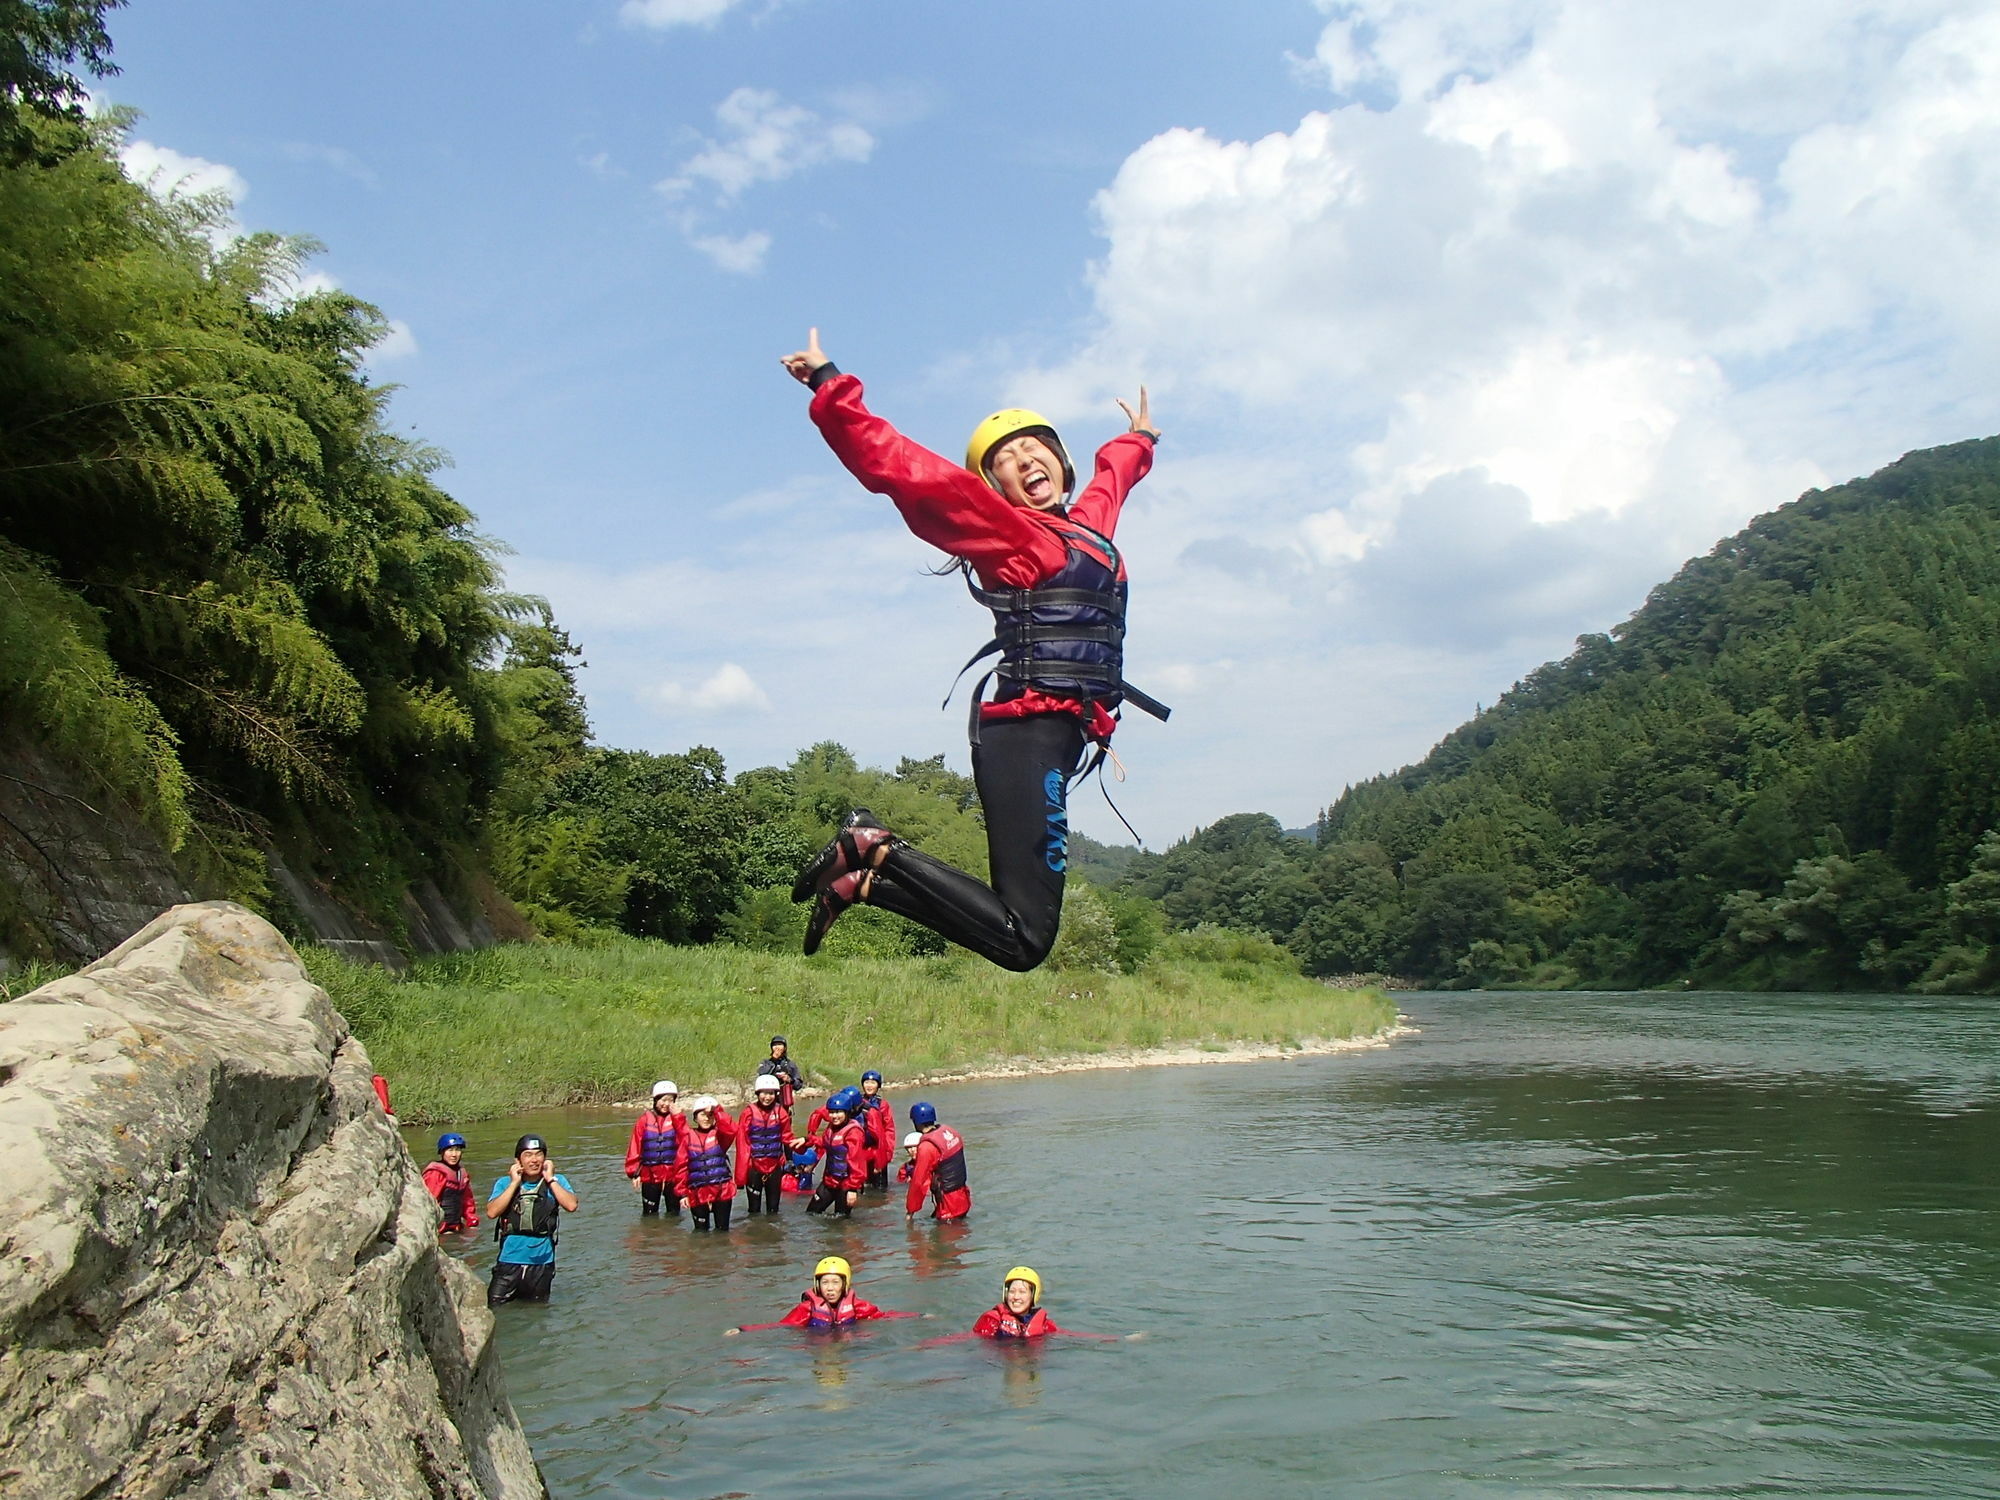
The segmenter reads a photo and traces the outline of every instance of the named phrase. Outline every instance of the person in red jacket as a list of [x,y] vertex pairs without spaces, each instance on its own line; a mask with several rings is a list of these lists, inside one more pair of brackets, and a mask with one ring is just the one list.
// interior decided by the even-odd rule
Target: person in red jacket
[[1117,1339],[1117,1335],[1077,1333],[1059,1328],[1041,1304],[1043,1286],[1040,1276],[1030,1267],[1018,1266],[1008,1270],[1003,1278],[1003,1297],[999,1304],[981,1315],[970,1332],[975,1336],[1004,1340],[1025,1340],[1054,1335],[1104,1340]]
[[624,1164],[624,1172],[641,1198],[641,1216],[658,1215],[663,1203],[669,1215],[678,1219],[681,1201],[676,1183],[681,1133],[687,1121],[678,1108],[678,1087],[672,1080],[660,1080],[653,1085],[650,1107],[634,1123]]
[[781,1319],[774,1322],[737,1326],[724,1331],[729,1335],[787,1327],[802,1327],[817,1331],[828,1331],[871,1320],[912,1318],[924,1316],[913,1312],[886,1310],[852,1294],[852,1272],[848,1261],[838,1256],[827,1256],[816,1263],[812,1287],[801,1296],[800,1302]]
[[888,1184],[888,1168],[896,1153],[895,1117],[893,1108],[882,1092],[882,1075],[877,1069],[863,1071],[859,1087],[862,1095],[860,1119],[869,1140],[868,1187],[886,1189]]
[[439,1232],[443,1234],[476,1228],[480,1221],[476,1209],[476,1196],[470,1176],[462,1164],[467,1143],[463,1135],[448,1131],[439,1137],[437,1143],[438,1159],[426,1165],[422,1174],[427,1189],[440,1206],[441,1218]]
[[935,1199],[933,1217],[942,1223],[962,1219],[969,1213],[972,1201],[968,1184],[963,1141],[955,1130],[938,1122],[934,1105],[919,1100],[910,1107],[910,1120],[920,1134],[906,1197],[906,1218],[913,1218],[920,1212],[927,1197]]
[[690,1101],[687,1123],[682,1130],[676,1164],[676,1186],[687,1203],[695,1230],[729,1230],[737,1184],[729,1153],[738,1133],[734,1122],[713,1097],[704,1094]]
[[911,1131],[902,1139],[903,1160],[898,1166],[896,1180],[899,1184],[907,1184],[913,1175],[915,1154],[922,1139],[921,1132]]
[[[837,369],[822,351],[814,328],[806,348],[782,359],[789,373],[813,390],[810,416],[841,463],[869,490],[892,500],[912,532],[960,561],[977,601],[995,614],[996,639],[972,660],[997,652],[998,662],[974,689],[971,727],[973,772],[988,833],[991,886],[907,844],[858,807],[793,886],[794,901],[813,901],[803,951],[813,954],[840,913],[859,901],[885,907],[1011,970],[1031,970],[1048,955],[1059,928],[1067,858],[1066,796],[1089,745],[1107,748],[1123,701],[1165,718],[1167,710],[1123,681],[1125,578],[1114,534],[1126,495],[1148,472],[1160,433],[1150,422],[1145,390],[1136,410],[1121,400],[1130,428],[1097,451],[1092,477],[1079,494],[1068,454],[1046,419],[1020,408],[994,413],[974,431],[963,467],[916,444],[866,408],[860,380]],[[1000,680],[994,701],[981,703],[986,680]]]
[[747,1190],[747,1212],[778,1214],[783,1187],[782,1176],[793,1129],[791,1113],[780,1101],[781,1083],[776,1076],[766,1074],[754,1079],[752,1103],[745,1107],[737,1122],[736,1185]]
[[867,1181],[869,1155],[865,1130],[854,1117],[860,1106],[860,1091],[850,1085],[832,1096],[825,1107],[827,1123],[821,1131],[809,1138],[822,1152],[823,1168],[819,1187],[806,1207],[809,1214],[821,1214],[831,1208],[841,1217],[850,1216]]

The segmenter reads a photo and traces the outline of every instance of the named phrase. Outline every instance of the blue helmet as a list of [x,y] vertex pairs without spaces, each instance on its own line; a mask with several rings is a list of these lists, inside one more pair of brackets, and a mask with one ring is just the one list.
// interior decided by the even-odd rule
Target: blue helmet
[[846,1086],[834,1093],[828,1100],[828,1109],[851,1114],[860,1107],[863,1097],[857,1087]]
[[466,1138],[460,1134],[453,1132],[448,1132],[438,1137],[436,1149],[440,1153],[451,1148],[465,1148],[467,1144]]
[[879,1071],[872,1068],[864,1071],[861,1075],[862,1082],[873,1080],[879,1084],[883,1082],[883,1076]]
[[937,1124],[937,1112],[934,1106],[928,1102],[918,1101],[910,1106],[908,1116],[912,1125],[919,1128]]

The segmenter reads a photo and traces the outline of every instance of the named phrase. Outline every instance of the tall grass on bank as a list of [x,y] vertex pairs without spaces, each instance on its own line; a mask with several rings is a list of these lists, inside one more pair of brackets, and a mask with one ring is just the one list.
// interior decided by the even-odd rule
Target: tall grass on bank
[[687,1093],[713,1085],[741,1088],[780,1031],[814,1082],[851,1081],[870,1065],[896,1077],[996,1061],[1186,1044],[1299,1043],[1375,1033],[1394,1021],[1394,1005],[1375,992],[1341,992],[1300,976],[1286,953],[1260,938],[1198,932],[1173,939],[1136,975],[1074,970],[1013,975],[964,953],[925,959],[806,959],[725,946],[683,948],[631,938],[584,946],[517,945],[428,959],[402,977],[349,964],[327,950],[303,949],[307,963],[390,1081],[399,1116],[408,1123],[446,1123],[561,1105],[642,1098],[654,1078],[673,1077]]

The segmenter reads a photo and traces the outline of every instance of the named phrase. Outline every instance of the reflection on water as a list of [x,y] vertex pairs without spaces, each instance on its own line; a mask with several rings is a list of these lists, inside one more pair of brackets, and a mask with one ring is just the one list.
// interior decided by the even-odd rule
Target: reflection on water
[[[543,1130],[585,1201],[564,1230],[554,1304],[501,1311],[510,1385],[557,1497],[773,1495],[860,1487],[875,1496],[1556,1495],[2000,1496],[2000,1009],[1989,1002],[1841,997],[1471,995],[1409,997],[1421,1034],[1385,1051],[1263,1064],[1077,1075],[928,1091],[968,1140],[977,1209],[965,1225],[904,1224],[900,1202],[871,1197],[853,1220],[739,1218],[729,1234],[693,1235],[683,1220],[642,1220],[620,1172],[628,1118],[589,1110],[468,1129],[484,1191],[523,1128]],[[1144,1343],[1060,1341],[1038,1349],[940,1341],[997,1301],[1001,1271],[1024,1260],[1042,1272],[1058,1322],[1099,1332],[1148,1331]],[[876,1323],[832,1339],[782,1329],[725,1339],[724,1327],[781,1318],[825,1253],[854,1260],[861,1296],[935,1319]],[[482,1270],[492,1243],[480,1234],[460,1250]]]

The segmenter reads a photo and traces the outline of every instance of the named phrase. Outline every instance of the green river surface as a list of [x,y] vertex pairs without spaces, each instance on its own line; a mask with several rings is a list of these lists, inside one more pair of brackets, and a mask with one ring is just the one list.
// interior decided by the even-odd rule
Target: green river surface
[[[542,1131],[583,1200],[563,1229],[554,1302],[498,1312],[509,1389],[556,1497],[843,1496],[2000,1496],[2000,1001],[1869,996],[1514,994],[1401,995],[1416,1034],[1377,1050],[1246,1064],[1105,1071],[889,1091],[900,1120],[919,1093],[966,1135],[976,1207],[964,1226],[914,1225],[874,1194],[848,1223],[807,1218],[798,1199],[723,1236],[640,1216],[621,1169],[630,1113],[579,1109],[471,1126],[468,1159],[486,1193],[522,1130]],[[780,1318],[824,1253],[853,1259],[862,1296],[933,1316],[829,1336],[785,1330],[724,1337],[728,1325]],[[1040,1270],[1059,1323],[1141,1341],[936,1344],[997,1300],[1001,1272],[1023,1260]],[[493,1242],[455,1246],[483,1274]]]

